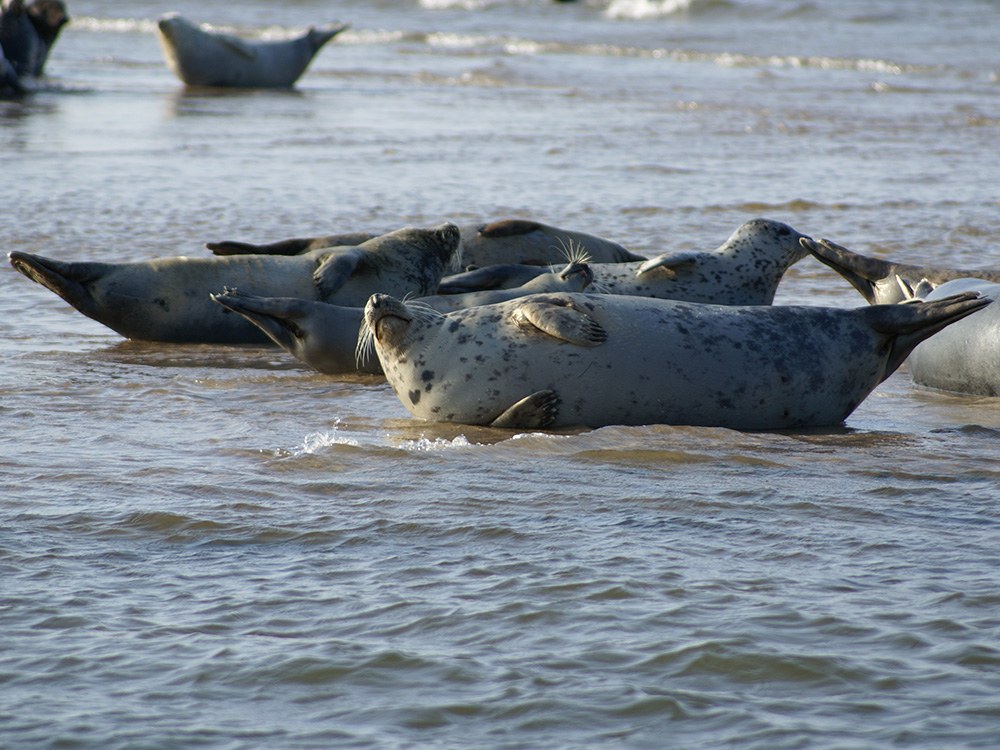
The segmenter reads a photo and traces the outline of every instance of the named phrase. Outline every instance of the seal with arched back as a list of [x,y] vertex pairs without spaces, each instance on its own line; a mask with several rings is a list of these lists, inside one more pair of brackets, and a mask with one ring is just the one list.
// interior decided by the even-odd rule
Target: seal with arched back
[[394,294],[422,296],[433,294],[447,265],[451,262],[459,244],[458,228],[451,223],[428,229],[406,228],[352,246],[322,249],[298,256],[174,257],[127,263],[65,262],[17,251],[8,255],[15,269],[59,295],[83,314],[132,339],[176,342],[257,343],[270,341],[254,324],[212,301],[210,295],[231,286],[262,296],[284,296],[361,307],[373,293],[394,289]]
[[[809,254],[800,242],[805,236],[786,224],[768,219],[754,219],[739,226],[720,247],[714,250],[667,253],[639,262],[611,263],[590,263],[594,276],[594,289],[607,293],[732,305],[770,305],[784,273],[790,266]],[[526,277],[541,271],[524,265],[488,267],[444,278],[438,293],[447,293],[505,286],[509,277],[522,285]]]
[[870,304],[893,304],[905,300],[906,296],[897,279],[905,279],[915,281],[926,280],[936,285],[959,278],[977,278],[1000,283],[1000,270],[990,269],[973,270],[899,263],[855,253],[826,239],[815,241],[805,237],[801,242],[816,259],[833,269],[857,289]]
[[161,16],[157,24],[158,37],[168,66],[181,81],[190,86],[206,86],[256,88],[289,88],[299,79],[320,49],[332,38],[347,28],[346,24],[336,24],[318,29],[310,28],[305,33],[290,39],[267,41],[252,41],[229,34],[203,30],[175,12]]
[[424,420],[527,429],[578,425],[647,424],[704,425],[756,430],[839,425],[873,389],[897,368],[915,345],[942,328],[990,303],[970,293],[935,302],[842,309],[815,307],[732,307],[623,296],[561,293],[538,295],[443,315],[384,295],[373,295],[365,309],[366,336],[371,335],[387,380],[411,415]]

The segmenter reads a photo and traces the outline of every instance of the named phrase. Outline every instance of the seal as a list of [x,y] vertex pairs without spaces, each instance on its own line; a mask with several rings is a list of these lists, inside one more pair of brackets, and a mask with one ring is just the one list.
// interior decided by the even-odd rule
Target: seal
[[366,232],[353,232],[317,237],[288,239],[261,245],[235,241],[209,242],[204,245],[216,255],[230,255],[253,254],[291,256],[329,247],[358,245],[379,235]]
[[318,29],[311,27],[304,34],[286,40],[270,41],[251,41],[228,34],[207,31],[198,27],[175,12],[160,16],[157,24],[158,36],[168,66],[181,81],[190,86],[206,86],[260,88],[290,88],[299,79],[320,49],[332,38],[347,28],[347,24],[335,24]]
[[[743,223],[717,250],[706,252],[680,252],[660,255],[644,261],[609,264],[596,263],[590,264],[595,276],[594,288],[605,293],[730,305],[770,305],[783,275],[790,266],[808,255],[808,250],[798,242],[806,237],[788,225],[780,222],[760,218]],[[488,278],[487,287],[493,283],[490,268],[444,278],[438,293],[477,288],[477,276]],[[521,266],[519,272],[509,276],[520,281],[525,273],[531,273],[532,269]]]
[[919,280],[924,279],[935,285],[959,278],[977,278],[1000,283],[1000,271],[987,269],[977,270],[965,270],[941,267],[913,265],[888,261],[856,253],[826,239],[814,240],[805,237],[801,243],[816,259],[833,269],[857,289],[870,304],[894,304],[905,300],[906,296],[897,279]]
[[[1000,396],[1000,306],[991,306],[959,322],[917,346],[907,358],[907,367],[913,381],[920,385],[944,391],[983,396]],[[903,282],[902,287],[908,291],[909,300],[922,299],[929,302],[944,299],[955,294],[972,292],[994,301],[1000,298],[1000,284],[977,278],[961,278],[948,281],[935,287],[924,279],[914,290],[912,283]]]
[[[62,0],[36,0],[25,6],[23,0],[10,0],[6,7],[0,10],[0,47],[9,69],[5,81],[18,83],[14,87],[24,89],[26,79],[42,76],[49,53],[61,29],[70,20]],[[0,71],[4,65],[0,63]]]
[[298,256],[240,256],[199,258],[177,257],[130,263],[65,262],[17,251],[9,253],[11,264],[24,275],[50,289],[81,312],[130,339],[171,342],[258,343],[270,341],[255,325],[212,301],[210,294],[226,287],[237,287],[257,295],[294,297],[362,307],[371,294],[392,288],[395,294],[432,295],[459,245],[458,228],[451,223],[428,229],[406,228],[378,237],[354,247],[326,248]]
[[[268,335],[273,341],[310,367],[326,374],[338,374],[357,371],[382,374],[380,362],[370,348],[363,351],[358,347],[358,333],[363,321],[363,309],[292,298],[273,298],[250,295],[236,290],[229,290],[212,296],[214,300],[227,308],[244,316]],[[484,304],[490,304],[545,291],[583,291],[593,278],[586,264],[570,264],[560,272],[537,277],[523,288],[473,293],[466,295],[432,296],[414,300],[441,312]]]
[[[462,240],[462,259],[465,264],[477,267],[501,264],[524,264],[534,266],[549,266],[577,260],[594,263],[599,262],[614,263],[647,260],[642,256],[632,253],[617,243],[588,233],[563,229],[534,221],[518,219],[509,219],[485,223],[460,225]],[[294,254],[334,244],[347,244],[343,238],[365,233],[295,238],[262,244],[233,241],[207,243],[207,248],[218,254],[254,253],[263,254]],[[525,275],[519,283],[506,283],[507,288],[517,286],[546,269],[533,268],[533,272]],[[474,289],[499,288],[499,284],[487,286],[481,284]]]
[[558,293],[532,296],[444,315],[385,295],[374,295],[365,307],[366,338],[372,338],[387,379],[406,409],[417,419],[527,429],[582,425],[665,423],[763,430],[839,425],[875,387],[897,368],[915,345],[942,328],[990,303],[971,293],[934,302],[841,309],[817,307],[724,306],[612,295]]

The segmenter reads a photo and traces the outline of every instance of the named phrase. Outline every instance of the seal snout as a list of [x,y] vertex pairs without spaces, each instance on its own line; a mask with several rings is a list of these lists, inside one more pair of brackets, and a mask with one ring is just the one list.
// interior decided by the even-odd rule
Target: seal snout
[[381,343],[405,331],[413,319],[404,303],[397,299],[388,295],[376,293],[370,297],[365,307],[364,316],[365,325],[372,333],[377,341]]

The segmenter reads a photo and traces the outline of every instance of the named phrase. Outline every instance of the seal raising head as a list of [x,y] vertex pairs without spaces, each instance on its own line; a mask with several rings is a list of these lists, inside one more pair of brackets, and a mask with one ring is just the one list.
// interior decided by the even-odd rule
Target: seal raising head
[[927,337],[990,303],[974,294],[958,295],[936,302],[843,309],[815,307],[719,306],[626,296],[558,293],[536,295],[444,315],[385,295],[373,295],[365,309],[365,323],[389,383],[411,415],[424,420],[532,429],[560,426],[661,423],[728,427],[738,429],[778,429],[838,424]]

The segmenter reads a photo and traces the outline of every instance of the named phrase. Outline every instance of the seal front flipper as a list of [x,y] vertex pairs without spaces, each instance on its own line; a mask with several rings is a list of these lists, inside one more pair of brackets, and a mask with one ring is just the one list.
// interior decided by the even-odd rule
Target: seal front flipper
[[219,42],[236,54],[249,61],[253,61],[257,58],[258,52],[254,47],[243,40],[229,35],[218,35]]
[[531,429],[539,429],[551,426],[558,415],[559,398],[553,390],[540,390],[522,399],[507,409],[491,423],[491,427]]
[[349,280],[351,276],[361,265],[364,258],[364,251],[356,249],[350,249],[343,252],[332,253],[326,257],[313,273],[313,279],[321,300],[326,300],[329,296],[334,294]]
[[587,347],[595,347],[606,341],[607,333],[595,320],[566,301],[556,297],[529,298],[512,312],[512,320],[522,328],[541,332],[570,343]]
[[642,263],[636,271],[636,276],[640,276],[653,270],[658,268],[662,268],[675,273],[680,270],[686,270],[694,267],[698,260],[700,254],[692,252],[687,252],[683,253],[661,254]]

